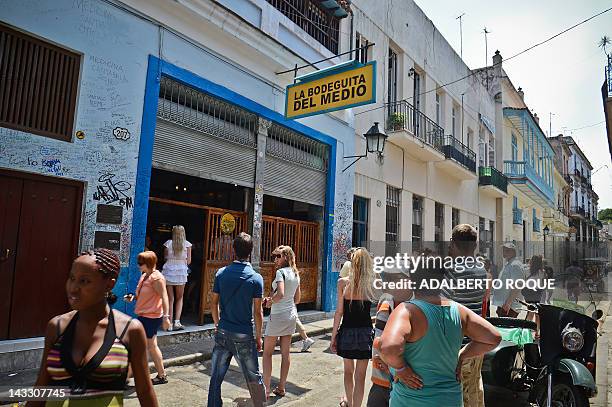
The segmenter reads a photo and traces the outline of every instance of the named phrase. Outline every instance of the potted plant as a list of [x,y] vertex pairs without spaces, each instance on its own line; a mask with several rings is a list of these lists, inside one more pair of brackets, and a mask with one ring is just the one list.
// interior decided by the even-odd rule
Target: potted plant
[[406,119],[404,114],[396,112],[393,112],[389,117],[389,124],[388,122],[389,128],[390,128],[394,130],[399,130],[403,128],[405,124],[405,119]]

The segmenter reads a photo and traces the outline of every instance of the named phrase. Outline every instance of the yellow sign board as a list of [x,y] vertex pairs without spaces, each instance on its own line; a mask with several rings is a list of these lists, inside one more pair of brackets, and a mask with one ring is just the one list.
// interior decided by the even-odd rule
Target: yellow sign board
[[297,83],[287,87],[285,117],[289,119],[293,119],[357,106],[376,102],[376,62],[372,61],[364,65],[360,64],[347,65],[339,70],[332,69],[311,75]]
[[236,222],[234,216],[229,213],[226,213],[222,216],[221,221],[221,225],[220,223],[221,231],[222,233],[227,235],[231,234],[234,230],[236,225]]

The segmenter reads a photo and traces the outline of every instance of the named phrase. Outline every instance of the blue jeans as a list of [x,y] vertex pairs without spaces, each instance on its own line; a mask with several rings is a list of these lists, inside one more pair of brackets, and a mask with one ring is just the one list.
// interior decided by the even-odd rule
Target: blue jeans
[[208,398],[208,407],[222,407],[221,392],[221,386],[227,371],[229,367],[232,356],[235,357],[244,374],[254,407],[262,407],[265,400],[265,391],[263,383],[262,376],[259,371],[257,350],[255,340],[252,335],[243,334],[231,332],[219,329],[215,337],[215,344],[212,355],[212,367]]

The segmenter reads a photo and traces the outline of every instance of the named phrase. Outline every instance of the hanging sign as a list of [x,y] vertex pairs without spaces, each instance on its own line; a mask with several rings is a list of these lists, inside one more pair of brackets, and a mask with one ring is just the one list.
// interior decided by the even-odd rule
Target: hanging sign
[[221,224],[220,222],[221,232],[226,235],[227,235],[231,234],[234,230],[236,225],[236,222],[234,216],[229,213],[225,213],[221,218]]
[[372,103],[376,102],[376,60],[363,65],[352,60],[350,63],[343,64],[300,77],[296,78],[297,83],[288,86],[286,90],[286,104],[285,117],[289,119],[299,118]]

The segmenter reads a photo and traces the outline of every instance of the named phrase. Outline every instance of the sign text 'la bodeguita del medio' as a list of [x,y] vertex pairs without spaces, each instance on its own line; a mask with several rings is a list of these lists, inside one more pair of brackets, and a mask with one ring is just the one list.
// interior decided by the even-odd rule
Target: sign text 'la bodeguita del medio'
[[359,64],[345,65],[335,70],[331,67],[329,71],[317,72],[302,79],[298,78],[299,82],[287,87],[286,110],[285,117],[293,119],[357,106],[375,102],[376,91],[375,89],[376,65],[373,61],[364,65]]

